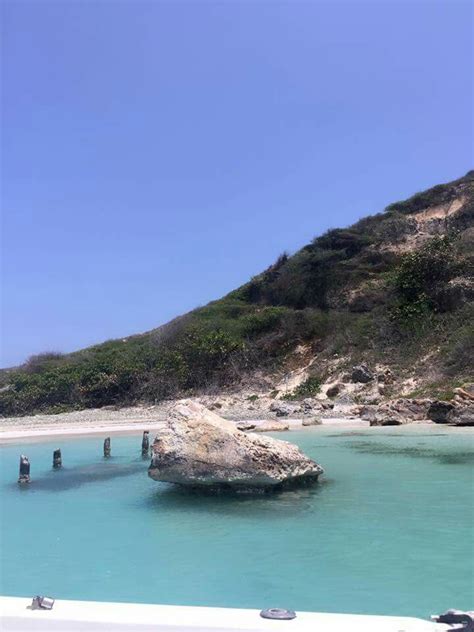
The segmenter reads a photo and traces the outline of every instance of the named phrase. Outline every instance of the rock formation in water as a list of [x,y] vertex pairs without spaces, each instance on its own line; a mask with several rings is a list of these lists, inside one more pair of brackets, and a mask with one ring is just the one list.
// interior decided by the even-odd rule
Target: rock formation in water
[[103,449],[104,455],[105,458],[109,458],[111,455],[111,442],[110,437],[107,437],[104,441]]
[[53,467],[54,469],[58,469],[62,467],[62,457],[60,448],[53,451]]
[[29,459],[25,455],[21,455],[20,458],[19,472],[19,476],[18,483],[23,484],[30,483],[30,464]]
[[143,434],[142,439],[142,443],[141,448],[142,456],[147,457],[149,453],[149,431],[144,431]]
[[323,471],[320,466],[301,452],[298,447],[288,442],[240,431],[233,422],[227,421],[198,403],[182,399],[174,407],[164,430],[157,435],[152,448],[152,459],[149,469],[149,476],[155,480],[170,482],[193,487],[218,487],[240,489],[274,488],[289,483],[302,483],[316,480]]

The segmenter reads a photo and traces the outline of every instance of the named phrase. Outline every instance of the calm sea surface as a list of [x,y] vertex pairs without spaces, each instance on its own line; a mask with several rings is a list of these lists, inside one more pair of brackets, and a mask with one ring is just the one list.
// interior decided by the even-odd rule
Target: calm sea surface
[[[460,429],[407,430],[386,428],[355,431],[333,430],[327,427],[277,435],[295,442],[327,470],[316,487],[274,494],[251,496],[197,495],[148,479],[147,462],[140,459],[140,437],[112,437],[112,459],[103,461],[101,437],[1,447],[1,561],[0,594],[28,596],[40,593],[60,598],[239,607],[283,607],[302,610],[426,616],[449,608],[474,609],[474,435]],[[21,490],[17,483],[19,453],[30,456],[33,483]],[[64,469],[52,471],[52,450],[62,448]]]

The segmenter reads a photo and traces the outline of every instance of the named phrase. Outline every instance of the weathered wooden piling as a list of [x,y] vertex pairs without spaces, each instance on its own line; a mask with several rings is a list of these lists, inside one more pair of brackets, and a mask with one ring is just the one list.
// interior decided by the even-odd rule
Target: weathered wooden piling
[[143,434],[141,450],[142,452],[142,456],[148,456],[149,452],[149,431],[144,431]]
[[21,455],[20,458],[19,472],[19,476],[18,483],[22,484],[30,482],[30,463],[28,457],[24,455]]
[[107,437],[104,441],[103,451],[104,453],[104,457],[107,458],[111,456],[111,442],[110,437]]
[[62,457],[60,448],[53,451],[53,467],[54,469],[58,469],[62,467]]

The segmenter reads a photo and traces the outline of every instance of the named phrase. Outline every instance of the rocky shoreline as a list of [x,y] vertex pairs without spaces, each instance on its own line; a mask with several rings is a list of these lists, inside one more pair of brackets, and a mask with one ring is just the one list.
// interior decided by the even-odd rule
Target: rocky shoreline
[[[203,396],[192,399],[227,419],[236,422],[241,428],[258,432],[272,432],[312,426],[332,424],[338,425],[349,424],[369,426],[420,425],[437,427],[441,424],[447,426],[474,426],[473,402],[470,398],[457,393],[457,399],[447,402],[438,400],[401,398],[385,401],[379,404],[356,404],[345,400],[333,401],[310,398],[297,402],[276,400],[263,396],[256,402],[235,394],[224,394],[219,397]],[[171,400],[154,405],[145,405],[121,408],[107,407],[69,412],[52,415],[41,414],[32,416],[3,418],[0,422],[0,442],[3,437],[38,435],[42,433],[63,434],[85,434],[114,429],[127,432],[142,428],[144,424],[153,428],[165,423],[176,400]]]
[[[189,400],[204,406],[225,419],[236,422],[240,429],[256,432],[273,432],[330,423],[378,426],[396,426],[410,424],[422,424],[460,426],[474,426],[474,384],[467,384],[462,388],[455,388],[450,401],[431,398],[384,397],[381,392],[392,379],[390,371],[373,372],[366,365],[354,366],[348,381],[325,384],[317,396],[295,399],[283,391],[261,391],[248,389],[195,396]],[[46,434],[82,434],[98,432],[105,428],[128,431],[145,425],[155,428],[166,422],[177,400],[169,400],[154,404],[146,404],[127,407],[110,406],[53,414],[42,414],[20,417],[5,417],[0,420],[0,441],[8,437]]]

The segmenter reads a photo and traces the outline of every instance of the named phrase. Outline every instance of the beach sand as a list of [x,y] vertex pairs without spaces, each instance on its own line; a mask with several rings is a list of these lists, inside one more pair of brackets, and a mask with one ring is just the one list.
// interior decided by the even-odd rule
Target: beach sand
[[[24,440],[33,441],[46,441],[56,437],[79,437],[99,435],[107,436],[112,435],[128,435],[139,434],[145,430],[149,430],[151,435],[164,426],[165,421],[129,420],[128,424],[120,420],[106,423],[101,421],[82,423],[61,422],[55,419],[55,414],[50,424],[43,420],[37,424],[31,422],[23,423],[19,417],[16,424],[11,423],[0,429],[0,444],[17,443]],[[323,420],[321,425],[352,427],[369,427],[368,422],[363,420],[342,418],[328,418]],[[321,426],[302,426],[302,419],[290,419],[284,421],[290,425],[290,430],[316,428]]]
[[[145,430],[149,430],[151,434],[163,427],[173,402],[151,406],[140,406],[125,408],[106,407],[99,409],[89,409],[52,415],[41,414],[30,416],[4,418],[0,420],[0,444],[18,442],[23,440],[34,441],[48,440],[53,437],[78,436],[139,434]],[[364,420],[339,416],[321,418],[322,425],[368,427],[369,423]],[[280,420],[289,424],[290,430],[303,428],[301,418],[284,418]],[[246,421],[259,423],[272,417],[256,413],[254,420],[245,415]],[[242,418],[241,411],[237,410],[230,415],[222,415],[237,421]],[[314,428],[319,426],[310,426],[305,428]]]
[[[105,436],[112,435],[140,434],[145,430],[149,430],[151,435],[163,427],[174,401],[168,401],[156,405],[128,407],[124,408],[106,407],[98,409],[88,409],[52,415],[42,414],[30,416],[4,418],[0,420],[0,444],[49,440],[55,437],[75,437],[101,435]],[[289,424],[291,430],[305,430],[312,431],[322,426],[342,427],[346,429],[355,428],[370,428],[369,422],[353,416],[334,412],[320,417],[322,425],[302,426],[302,418],[277,418],[283,422]],[[266,420],[275,419],[274,415],[269,415],[267,410],[244,410],[239,405],[224,411],[215,411],[224,417],[235,421],[244,420],[259,423]],[[425,421],[418,421],[401,426],[406,430],[411,431],[447,428],[447,426]],[[454,432],[459,432],[460,428],[448,427]],[[474,427],[462,429],[474,433]],[[373,427],[375,433],[379,428]]]

